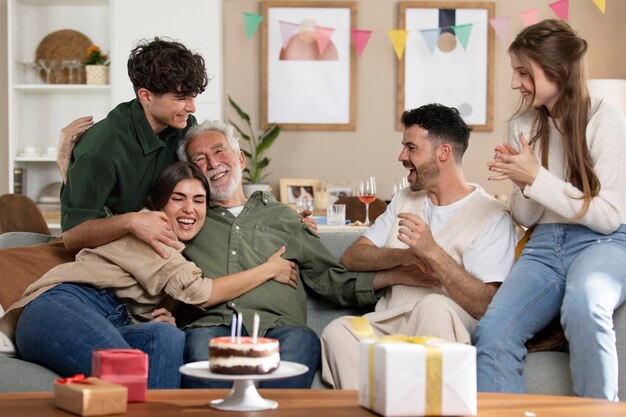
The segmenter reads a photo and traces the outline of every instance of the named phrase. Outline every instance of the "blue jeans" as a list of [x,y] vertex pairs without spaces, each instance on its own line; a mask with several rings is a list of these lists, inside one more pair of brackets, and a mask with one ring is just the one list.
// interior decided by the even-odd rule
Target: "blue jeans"
[[615,335],[613,328],[613,312],[625,301],[626,259],[626,224],[610,235],[603,235],[581,225],[561,224],[541,224],[536,227],[520,258],[494,297],[485,315],[480,321],[475,334],[475,342],[477,349],[478,391],[525,393],[523,369],[527,351],[524,344],[560,313],[562,325],[570,345],[570,365],[575,393],[580,396],[603,398],[616,401],[618,397],[618,364]]
[[[259,382],[259,388],[310,388],[315,374],[320,365],[321,351],[319,339],[313,330],[305,326],[291,326],[286,325],[273,328],[267,331],[265,337],[278,339],[280,346],[280,354],[281,360],[296,362],[306,365],[309,369],[305,374],[289,378]],[[210,339],[215,337],[230,336],[231,331],[229,326],[214,326],[212,327],[197,327],[185,329],[186,341],[184,359],[185,363],[208,360],[208,346]],[[182,387],[187,388],[228,388],[232,387],[232,382],[207,380],[203,380],[183,375]],[[248,335],[244,327],[242,331],[244,337]]]
[[180,374],[178,370],[182,363],[185,338],[183,332],[175,326],[165,323],[148,323],[132,324],[126,306],[114,295],[106,289],[99,290],[86,285],[65,283],[52,288],[29,303],[25,308],[19,320],[16,330],[16,343],[18,352],[23,359],[46,366],[65,377],[81,373],[91,375],[92,349],[136,348],[144,351],[149,357],[148,388],[180,388]]

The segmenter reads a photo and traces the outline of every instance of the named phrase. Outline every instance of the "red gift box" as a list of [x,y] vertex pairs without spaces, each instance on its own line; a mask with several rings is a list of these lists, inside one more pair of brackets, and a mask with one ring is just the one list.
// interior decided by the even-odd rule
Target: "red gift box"
[[99,350],[94,350],[92,356],[92,376],[97,377],[110,382],[128,387],[128,402],[146,402],[148,367],[148,355],[139,349],[101,349]]

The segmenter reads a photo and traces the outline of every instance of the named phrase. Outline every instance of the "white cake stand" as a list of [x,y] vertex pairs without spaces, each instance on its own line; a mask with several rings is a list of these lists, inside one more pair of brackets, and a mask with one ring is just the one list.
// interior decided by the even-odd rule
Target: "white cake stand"
[[216,409],[228,411],[253,411],[273,409],[278,408],[278,402],[271,400],[267,400],[261,397],[255,387],[254,381],[261,380],[271,380],[287,378],[303,374],[308,371],[308,367],[298,363],[286,361],[281,361],[278,369],[270,374],[237,375],[221,374],[214,373],[209,370],[209,361],[201,361],[186,364],[179,368],[180,372],[185,375],[202,379],[215,380],[225,380],[233,381],[233,386],[226,398],[210,401],[209,406]]

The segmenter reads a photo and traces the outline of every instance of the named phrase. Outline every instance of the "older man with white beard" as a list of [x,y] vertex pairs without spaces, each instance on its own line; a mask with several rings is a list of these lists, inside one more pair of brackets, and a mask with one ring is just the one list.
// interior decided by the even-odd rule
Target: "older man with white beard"
[[[256,192],[248,199],[244,196],[241,179],[245,161],[232,127],[223,123],[207,121],[190,129],[178,150],[179,158],[192,161],[206,174],[211,187],[210,205],[204,227],[183,253],[197,264],[208,279],[251,268],[262,263],[281,246],[287,247],[284,257],[298,264],[299,278],[311,290],[339,304],[360,305],[376,303],[375,290],[394,284],[386,275],[367,272],[350,272],[324,247],[320,240],[301,220],[300,216],[288,205],[277,202],[272,193]],[[300,282],[296,289],[285,285],[276,285],[268,281],[237,298],[205,310],[181,304],[177,318],[187,335],[185,362],[208,360],[208,343],[211,338],[230,335],[233,314],[243,313],[243,335],[252,335],[254,312],[260,315],[259,335],[279,339],[281,359],[305,364],[310,369],[306,374],[288,379],[261,382],[262,388],[309,388],[320,361],[320,342],[314,331],[306,326],[306,292]],[[183,378],[183,386],[202,388],[229,387],[230,383]]]
[[[408,179],[410,186],[394,197],[386,211],[369,230],[344,252],[341,263],[354,271],[387,271],[395,277],[403,275],[413,275],[412,286],[398,285],[389,288],[378,302],[375,311],[366,315],[376,335],[398,334],[434,336],[469,344],[478,320],[484,313],[495,292],[513,264],[516,235],[510,216],[504,207],[477,185],[466,182],[462,168],[462,157],[468,146],[470,131],[456,109],[436,104],[429,104],[402,114],[402,122],[405,127],[399,160],[409,171]],[[342,317],[330,323],[322,333],[322,379],[338,389],[358,389],[358,338],[350,323],[351,317]]]

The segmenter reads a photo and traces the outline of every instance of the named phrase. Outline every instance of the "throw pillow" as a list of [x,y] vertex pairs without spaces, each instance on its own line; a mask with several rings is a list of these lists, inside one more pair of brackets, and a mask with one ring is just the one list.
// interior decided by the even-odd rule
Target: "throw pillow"
[[58,239],[50,243],[29,246],[4,249],[0,249],[0,305],[6,310],[14,303],[20,299],[25,289],[32,283],[38,279],[51,269],[57,265],[75,260],[76,252],[65,249],[62,239]]

